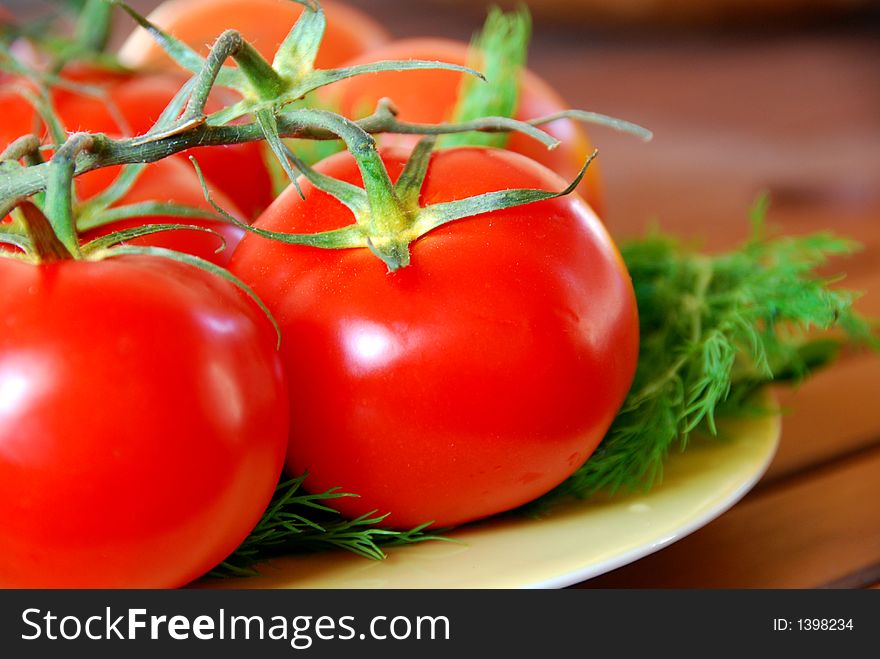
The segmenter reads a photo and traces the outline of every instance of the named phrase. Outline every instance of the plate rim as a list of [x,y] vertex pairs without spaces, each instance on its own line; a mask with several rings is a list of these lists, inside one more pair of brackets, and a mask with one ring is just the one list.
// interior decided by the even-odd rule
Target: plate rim
[[[223,580],[203,579],[189,585],[196,588],[295,589],[357,589],[410,588],[443,589],[494,588],[507,589],[554,589],[563,588],[594,578],[657,552],[684,538],[718,518],[738,503],[765,475],[778,450],[782,432],[782,417],[778,402],[769,387],[761,393],[760,406],[766,412],[754,417],[731,418],[730,422],[746,424],[744,430],[731,432],[731,439],[744,441],[748,447],[750,436],[758,441],[753,463],[747,461],[740,477],[732,480],[716,499],[709,499],[706,506],[696,511],[678,525],[662,529],[630,548],[605,558],[573,566],[577,557],[538,574],[524,574],[521,580],[510,583],[493,583],[491,571],[482,583],[473,583],[411,585],[391,579],[383,585],[380,571],[377,586],[354,580],[347,565],[361,565],[354,560],[373,562],[341,550],[317,553],[311,567],[322,571],[328,565],[335,567],[332,557],[341,557],[340,575],[334,575],[324,583],[297,582],[288,572],[302,558],[307,571],[309,557],[293,555],[281,556],[263,563],[260,575],[252,578]],[[456,541],[456,531],[463,531],[459,538],[464,546],[470,545],[473,539],[466,537],[469,531],[482,532],[481,523],[500,519],[496,516],[451,530],[447,537]],[[389,553],[388,565],[393,571],[396,556],[406,556],[408,549],[419,554],[422,543],[393,547]],[[711,439],[695,450],[711,458],[714,447]],[[574,501],[567,510],[580,512],[579,503],[587,507],[591,500]],[[662,484],[644,495],[647,499],[664,488]],[[692,476],[686,470],[683,483],[687,484]],[[749,433],[749,424],[759,430]],[[684,450],[682,459],[689,453]],[[547,519],[554,517],[551,511]],[[661,509],[667,510],[663,502]]]
[[781,420],[779,414],[775,414],[776,425],[772,447],[768,452],[762,463],[749,478],[745,480],[726,498],[700,516],[683,525],[674,533],[655,542],[624,552],[617,556],[572,572],[565,572],[553,577],[536,580],[520,587],[527,589],[559,589],[568,587],[608,573],[614,570],[637,561],[661,550],[683,539],[717,519],[734,507],[764,476],[777,453],[781,437]]

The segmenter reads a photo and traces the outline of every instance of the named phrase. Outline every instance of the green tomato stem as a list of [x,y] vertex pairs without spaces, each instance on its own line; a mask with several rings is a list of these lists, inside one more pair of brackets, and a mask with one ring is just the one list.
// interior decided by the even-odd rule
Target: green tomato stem
[[16,139],[7,146],[0,154],[0,161],[8,160],[15,161],[29,157],[35,154],[39,154],[40,141],[35,135],[26,135]]
[[284,79],[258,51],[248,42],[235,33],[238,37],[238,46],[231,55],[246,77],[251,87],[259,99],[275,99],[282,95],[286,90],[288,86]]
[[375,140],[356,123],[330,112],[319,110],[299,110],[305,120],[312,125],[333,132],[341,138],[356,161],[363,180],[367,201],[368,213],[355,214],[355,218],[367,237],[367,245],[392,271],[409,264],[408,240],[407,235],[412,219],[399,198],[385,166],[378,152]]
[[[229,145],[264,140],[263,131],[257,123],[223,126],[209,126],[201,119],[187,119],[187,124],[177,126],[157,134],[131,138],[113,139],[101,134],[92,134],[93,143],[88,152],[79,154],[76,161],[75,175],[113,165],[153,162],[197,146]],[[519,130],[531,136],[540,136],[543,143],[552,145],[557,143],[552,137],[528,124],[500,117],[490,117],[461,124],[416,124],[399,121],[389,109],[387,103],[380,103],[375,114],[353,123],[368,133],[393,132],[403,134],[441,135],[466,130],[497,132]],[[0,171],[0,199],[11,199],[28,196],[47,188],[49,163],[44,163],[14,171]],[[277,116],[280,137],[326,140],[337,140],[340,136],[319,126],[312,125],[304,120],[303,110],[293,110]]]
[[93,136],[87,133],[75,133],[59,148],[48,164],[48,180],[46,189],[45,210],[57,237],[71,255],[78,258],[80,251],[74,212],[73,181],[77,156],[91,147],[93,143]]
[[[311,0],[295,0],[306,8],[279,50],[274,67],[234,30],[223,32],[205,58],[143,18],[121,0],[86,0],[86,9],[80,25],[80,43],[103,47],[109,23],[111,5],[118,4],[146,28],[177,61],[196,74],[175,96],[150,131],[139,137],[114,140],[105,135],[73,134],[69,139],[51,109],[47,93],[29,98],[51,128],[56,152],[49,164],[40,162],[32,137],[15,144],[8,156],[15,161],[25,158],[29,166],[22,169],[16,161],[0,168],[0,202],[12,203],[45,190],[44,210],[59,241],[71,257],[81,258],[74,213],[73,177],[100,167],[152,162],[194,147],[227,145],[266,139],[294,182],[299,168],[314,185],[336,196],[351,209],[357,221],[350,227],[324,234],[288,236],[286,241],[325,247],[369,247],[392,271],[409,264],[409,244],[431,229],[467,216],[557,196],[544,190],[509,190],[420,209],[419,196],[434,141],[423,141],[396,187],[391,180],[370,133],[379,132],[437,135],[474,131],[498,134],[517,129],[553,148],[559,143],[534,125],[503,117],[473,118],[465,123],[434,125],[400,123],[390,102],[382,99],[373,115],[357,123],[332,113],[313,109],[283,110],[307,93],[339,79],[371,71],[434,68],[455,69],[482,78],[481,74],[466,67],[440,62],[407,61],[374,63],[345,69],[315,70],[312,65],[325,28],[324,12]],[[336,181],[311,170],[287,150],[280,138],[342,139],[356,161],[363,180],[363,189]],[[211,90],[218,84],[240,90],[244,99],[206,118],[205,109]],[[516,68],[524,57],[529,22],[521,15],[516,24],[519,36],[508,62]],[[230,125],[230,121],[246,114],[256,119],[250,123]],[[499,13],[496,17],[495,41],[504,41]],[[113,191],[113,195],[125,190],[124,180]],[[238,67],[223,66],[231,56]],[[501,110],[510,115],[509,101]],[[515,102],[515,93],[504,97]]]

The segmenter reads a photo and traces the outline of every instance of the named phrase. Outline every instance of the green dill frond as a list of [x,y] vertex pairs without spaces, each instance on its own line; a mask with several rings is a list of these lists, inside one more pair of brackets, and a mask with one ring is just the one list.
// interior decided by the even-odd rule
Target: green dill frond
[[236,551],[210,573],[210,577],[252,576],[257,573],[255,565],[277,556],[331,549],[343,549],[376,561],[386,557],[382,547],[443,539],[438,533],[426,531],[426,524],[403,532],[380,527],[387,515],[366,514],[352,520],[345,519],[331,506],[334,500],[357,495],[339,491],[337,487],[315,495],[301,489],[307,475],[280,483],[270,504],[257,525]]
[[[485,75],[487,81],[481,81],[469,76],[463,76],[451,122],[465,122],[489,116],[514,117],[518,106],[520,70],[525,66],[531,33],[531,19],[528,10],[524,7],[514,12],[506,13],[494,6],[490,11],[483,28],[472,40],[467,65],[480,71]],[[441,147],[480,145],[504,148],[509,135],[503,133],[471,132],[445,135],[438,141]]]
[[[632,276],[640,315],[641,346],[636,376],[626,401],[598,449],[577,472],[556,489],[527,508],[536,511],[563,496],[587,497],[598,492],[649,488],[662,474],[662,465],[670,451],[684,448],[692,431],[714,435],[716,415],[745,415],[753,412],[750,395],[771,381],[798,381],[835,358],[843,341],[880,348],[873,326],[851,308],[857,293],[832,286],[836,282],[819,276],[815,270],[834,256],[851,254],[859,248],[856,243],[825,233],[801,237],[766,238],[764,223],[767,201],[762,197],[751,212],[752,238],[738,249],[713,256],[701,254],[660,233],[622,245],[621,252]],[[833,335],[817,338],[815,333],[835,330]]]

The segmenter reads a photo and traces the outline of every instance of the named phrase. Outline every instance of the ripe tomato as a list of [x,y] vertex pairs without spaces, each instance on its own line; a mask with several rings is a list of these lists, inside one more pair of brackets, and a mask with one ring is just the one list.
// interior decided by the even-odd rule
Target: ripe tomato
[[121,256],[100,261],[64,261],[36,266],[0,257],[2,332],[0,336],[0,557],[0,587],[170,587],[185,584],[223,560],[244,539],[268,504],[281,471],[288,429],[285,385],[273,329],[256,305],[231,283],[188,265],[150,256]]
[[[60,88],[53,89],[53,106],[67,130],[129,135],[139,135],[148,131],[184,82],[186,78],[170,74],[134,74],[109,71],[92,67],[75,66],[65,69],[63,76],[70,81],[102,90],[105,98]],[[181,159],[195,154],[207,179],[230,199],[250,219],[256,217],[273,199],[272,182],[264,161],[261,143],[192,149],[182,154]],[[42,136],[44,128],[33,108],[12,89],[0,90],[0,105],[3,109],[3,121],[0,125],[0,149],[19,136],[30,132]],[[208,113],[231,101],[219,89],[207,108]]]
[[[413,122],[437,123],[450,121],[456,103],[463,74],[453,71],[425,69],[424,70],[384,72],[346,79],[326,88],[325,97],[346,116],[359,118],[373,111],[379,98],[389,97],[399,111],[400,119]],[[542,127],[562,143],[552,152],[533,139],[518,133],[511,134],[506,148],[537,160],[570,181],[574,179],[592,149],[588,134],[576,121],[560,120]],[[413,38],[395,41],[346,62],[346,66],[389,59],[415,59],[436,60],[464,65],[468,58],[468,44],[439,38]],[[541,117],[570,108],[565,102],[546,82],[530,71],[524,70],[521,74],[519,106],[515,118],[525,120]],[[578,190],[598,214],[602,214],[601,182],[599,170],[593,162]],[[386,144],[415,144],[416,136],[388,136],[383,139]]]
[[[228,222],[170,216],[140,216],[135,218],[117,221],[82,233],[82,240],[87,241],[116,231],[147,224],[168,224],[175,223],[195,225],[211,229],[222,237],[226,247],[218,253],[217,249],[223,244],[216,235],[190,230],[165,231],[132,239],[126,242],[134,245],[162,247],[194,255],[219,265],[226,266],[234,248],[241,239],[244,230]],[[198,177],[192,167],[178,159],[170,158],[153,163],[145,168],[132,188],[116,205],[131,204],[150,201],[170,202],[208,211],[213,210],[210,204],[205,200]],[[104,190],[119,173],[120,167],[110,167],[90,172],[75,179],[80,200],[86,200]],[[211,195],[219,205],[241,220],[241,214],[220,191]]]
[[[229,268],[254,288],[276,316],[285,338],[282,354],[289,375],[292,428],[286,469],[292,474],[309,473],[306,485],[317,491],[337,486],[361,496],[336,502],[349,517],[374,510],[392,513],[386,522],[397,528],[433,521],[438,527],[459,524],[516,507],[553,488],[583,463],[603,437],[626,393],[634,373],[638,342],[637,312],[631,283],[619,254],[594,212],[576,195],[456,221],[426,234],[411,245],[412,264],[392,273],[368,249],[326,250],[284,245],[247,234],[233,255]],[[565,183],[546,168],[521,155],[495,149],[459,148],[434,153],[419,203],[426,205],[509,188],[561,189]],[[352,213],[338,201],[304,183],[305,201],[288,189],[254,225],[274,231],[310,232],[334,229],[352,223]],[[317,169],[341,180],[362,184],[352,156],[342,152],[318,164]],[[381,152],[393,180],[400,174],[406,157],[402,149],[385,149]]]
[[[166,0],[148,16],[152,22],[204,54],[225,29],[237,29],[270,63],[277,49],[295,23],[303,9],[302,5],[288,0]],[[321,5],[327,17],[327,27],[316,62],[318,68],[331,68],[387,41],[388,37],[384,28],[365,13],[338,2],[321,1]],[[176,69],[176,65],[143,29],[136,29],[121,48],[118,56],[128,66],[138,69]]]

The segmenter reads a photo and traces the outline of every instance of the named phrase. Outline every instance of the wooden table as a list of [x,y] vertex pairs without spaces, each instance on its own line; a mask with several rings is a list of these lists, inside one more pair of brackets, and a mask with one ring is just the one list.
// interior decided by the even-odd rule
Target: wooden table
[[[637,236],[655,219],[663,229],[702,241],[708,249],[725,249],[747,235],[746,211],[760,190],[769,190],[773,201],[769,219],[779,232],[802,233],[830,229],[863,242],[866,250],[836,267],[848,275],[846,285],[866,292],[857,307],[880,318],[880,42],[877,26],[848,26],[826,31],[726,35],[597,35],[581,27],[536,26],[530,66],[563,92],[572,105],[633,120],[651,128],[657,137],[650,145],[607,131],[593,130],[606,182],[608,227],[617,238]],[[877,587],[880,583],[880,356],[850,353],[795,392],[779,392],[786,411],[781,447],[766,476],[742,502],[711,524],[662,551],[578,587]],[[479,15],[456,15],[436,9],[428,21],[425,7],[373,0],[356,3],[385,18],[395,35],[421,35],[428,24],[434,33],[465,38],[479,22]]]
[[[782,232],[799,233],[828,229],[859,239],[866,247],[858,256],[836,265],[848,274],[847,285],[866,292],[858,307],[880,318],[880,40],[877,25],[840,27],[827,31],[726,35],[598,35],[580,27],[538,26],[530,64],[576,106],[631,119],[654,129],[657,138],[649,145],[606,131],[594,130],[607,187],[607,223],[616,238],[636,236],[655,218],[664,230],[703,240],[708,249],[723,249],[745,238],[747,208],[760,190],[769,189],[774,200],[769,220]],[[780,393],[787,411],[780,450],[764,479],[743,501],[713,523],[668,548],[579,587],[878,587],[880,576],[880,357],[848,353],[840,362],[795,392]],[[351,0],[383,20],[398,37],[430,32],[465,39],[481,22],[478,14],[388,0]]]

